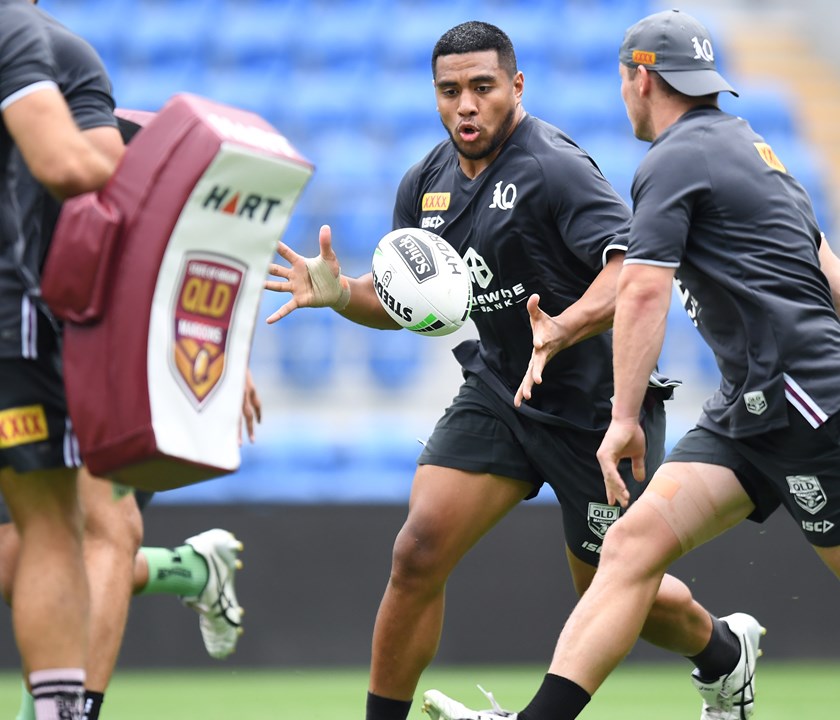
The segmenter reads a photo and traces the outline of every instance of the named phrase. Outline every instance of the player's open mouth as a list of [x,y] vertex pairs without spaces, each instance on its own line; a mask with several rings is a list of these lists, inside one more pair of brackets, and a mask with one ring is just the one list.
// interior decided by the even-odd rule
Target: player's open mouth
[[478,137],[479,131],[476,126],[464,123],[458,126],[458,132],[461,138],[466,141],[473,141]]

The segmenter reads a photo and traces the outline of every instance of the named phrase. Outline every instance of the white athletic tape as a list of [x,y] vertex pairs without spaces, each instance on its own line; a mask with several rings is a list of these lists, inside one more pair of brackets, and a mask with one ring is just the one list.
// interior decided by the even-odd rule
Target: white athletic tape
[[320,255],[312,258],[305,258],[305,263],[312,282],[314,295],[312,307],[330,307],[338,311],[344,310],[350,301],[350,290],[348,281],[341,276],[340,267],[338,276],[334,276],[326,261]]

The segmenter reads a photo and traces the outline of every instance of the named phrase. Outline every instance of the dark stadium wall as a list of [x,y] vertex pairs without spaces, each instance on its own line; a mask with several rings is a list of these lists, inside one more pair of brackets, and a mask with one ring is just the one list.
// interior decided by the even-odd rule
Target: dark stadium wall
[[[169,596],[142,596],[134,600],[119,666],[125,668],[163,666],[230,667],[367,665],[374,617],[388,574],[392,541],[404,518],[405,507],[388,505],[154,506],[146,511],[146,542],[150,545],[176,545],[194,533],[217,525],[233,530],[245,545],[237,591],[245,612],[245,631],[236,653],[222,664],[206,657],[194,613]],[[559,629],[575,601],[564,558],[559,509],[549,504],[519,507],[479,544],[456,571],[448,586],[446,625],[437,663],[548,663]],[[710,610],[723,616],[739,609],[756,615],[769,631],[763,643],[767,659],[838,658],[837,631],[828,619],[835,617],[840,587],[805,543],[788,517],[779,513],[763,526],[746,523],[680,561],[674,570]],[[17,662],[7,609],[0,612],[0,668],[14,668]],[[635,661],[671,660],[672,656],[640,642],[629,658]]]

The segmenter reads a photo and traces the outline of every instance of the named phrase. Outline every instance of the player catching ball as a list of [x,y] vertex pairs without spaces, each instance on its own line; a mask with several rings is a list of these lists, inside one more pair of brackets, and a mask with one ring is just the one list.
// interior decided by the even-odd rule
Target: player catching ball
[[[522,104],[525,81],[507,34],[485,22],[466,22],[445,32],[432,51],[431,65],[437,109],[448,136],[405,174],[397,193],[392,227],[434,228],[464,259],[472,274],[474,298],[472,316],[480,339],[464,341],[453,350],[465,379],[419,456],[406,520],[394,543],[392,569],[374,626],[367,720],[406,720],[419,677],[436,653],[442,630],[446,579],[467,551],[520,501],[534,497],[544,483],[552,488],[561,504],[569,567],[577,593],[585,591],[596,572],[604,535],[621,511],[609,505],[596,453],[609,423],[613,391],[611,335],[617,280],[627,246],[630,212],[591,158],[559,129],[528,114]],[[375,328],[397,329],[378,301],[370,274],[356,279],[341,275],[329,228],[322,227],[319,257],[303,258],[281,242],[277,250],[286,263],[272,266],[266,288],[291,294],[291,299],[268,319],[273,323],[299,307],[331,307],[352,321]],[[743,626],[733,629],[704,610],[681,581],[665,576],[642,629],[645,639],[691,659],[705,679],[724,677],[741,661]],[[664,400],[672,390],[660,380],[647,394],[638,419],[646,436],[648,477],[664,455]],[[644,486],[632,481],[629,466],[621,469],[635,497]]]

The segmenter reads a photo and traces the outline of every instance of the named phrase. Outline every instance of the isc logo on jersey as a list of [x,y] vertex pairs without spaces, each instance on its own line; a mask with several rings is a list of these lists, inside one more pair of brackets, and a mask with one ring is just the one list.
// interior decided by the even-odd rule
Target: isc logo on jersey
[[372,260],[372,272],[377,296],[384,309],[402,327],[421,334],[437,336],[449,334],[460,328],[468,318],[472,302],[472,284],[469,271],[463,260],[449,243],[435,234],[418,228],[402,228],[388,233],[379,241]]

